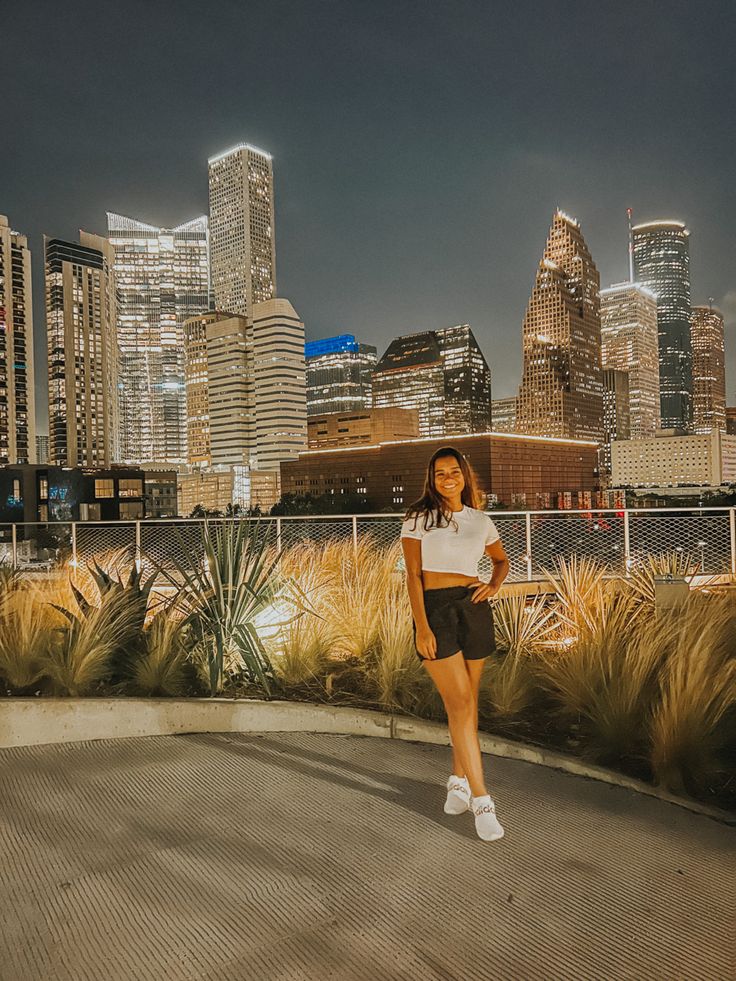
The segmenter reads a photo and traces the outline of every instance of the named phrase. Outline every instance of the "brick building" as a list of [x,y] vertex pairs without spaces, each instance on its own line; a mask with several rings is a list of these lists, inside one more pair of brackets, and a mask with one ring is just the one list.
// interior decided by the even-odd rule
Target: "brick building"
[[362,494],[379,509],[402,510],[421,495],[428,460],[434,451],[445,444],[454,446],[466,455],[477,474],[482,491],[503,505],[548,508],[590,507],[594,504],[598,488],[597,444],[593,442],[494,433],[380,442],[374,445],[311,450],[300,454],[298,460],[281,463],[281,488],[283,494]]

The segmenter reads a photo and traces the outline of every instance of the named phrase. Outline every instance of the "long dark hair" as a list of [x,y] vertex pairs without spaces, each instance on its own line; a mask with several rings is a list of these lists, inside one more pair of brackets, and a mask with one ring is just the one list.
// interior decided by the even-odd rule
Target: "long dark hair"
[[438,458],[450,456],[456,458],[464,480],[464,485],[461,495],[461,503],[472,508],[482,508],[484,504],[484,497],[478,486],[477,478],[474,471],[464,455],[453,446],[445,446],[436,450],[432,455],[428,464],[422,496],[408,507],[405,515],[405,519],[415,516],[414,529],[419,518],[423,516],[423,527],[426,532],[431,518],[438,528],[455,522],[445,499],[436,489],[434,471],[435,462]]

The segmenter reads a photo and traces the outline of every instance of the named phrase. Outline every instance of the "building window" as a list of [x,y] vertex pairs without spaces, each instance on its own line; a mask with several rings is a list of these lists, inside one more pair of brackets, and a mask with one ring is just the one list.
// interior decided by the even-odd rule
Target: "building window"
[[13,478],[13,490],[12,495],[15,502],[22,502],[21,480],[17,478]]
[[134,479],[126,479],[119,479],[119,497],[123,498],[136,497],[142,497],[142,481],[140,478]]
[[108,499],[114,497],[114,483],[112,479],[95,479],[95,497],[98,499]]
[[39,481],[39,499],[42,501],[48,501],[48,477],[41,477]]
[[143,504],[139,501],[122,501],[120,504],[120,519],[139,519],[143,517]]

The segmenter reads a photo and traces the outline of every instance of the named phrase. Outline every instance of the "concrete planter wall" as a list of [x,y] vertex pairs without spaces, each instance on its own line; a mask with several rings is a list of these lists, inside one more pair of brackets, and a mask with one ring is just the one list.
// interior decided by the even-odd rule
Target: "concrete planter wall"
[[[449,746],[448,728],[442,724],[371,711],[301,702],[190,698],[186,699],[110,698],[8,698],[0,701],[0,749],[35,745],[204,732],[311,732],[399,739]],[[697,802],[674,797],[640,781],[549,750],[480,734],[481,749],[485,753],[558,769],[576,775],[599,780],[664,800],[728,823],[736,821],[733,815]]]

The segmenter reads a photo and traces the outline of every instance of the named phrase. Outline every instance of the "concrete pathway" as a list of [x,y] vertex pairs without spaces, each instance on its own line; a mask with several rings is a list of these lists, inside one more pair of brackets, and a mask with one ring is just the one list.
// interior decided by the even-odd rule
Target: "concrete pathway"
[[633,792],[514,761],[487,760],[506,838],[482,844],[475,836],[471,815],[447,818],[442,810],[449,755],[445,748],[385,740],[309,734],[221,735],[204,734],[0,750],[0,980],[179,981],[186,979],[273,979],[358,981],[464,979],[632,979],[731,979],[733,967],[736,830]]

